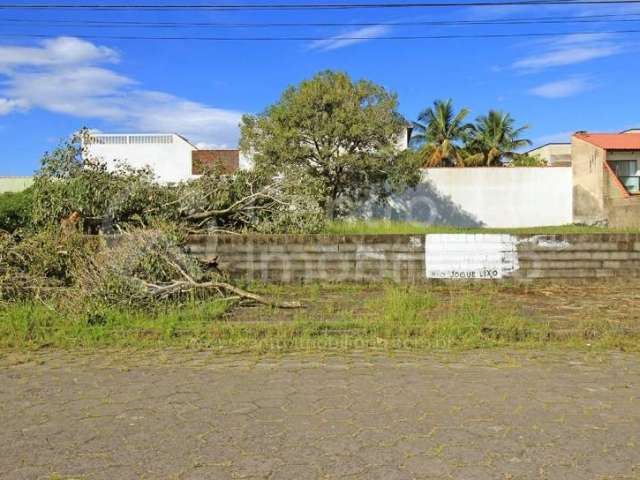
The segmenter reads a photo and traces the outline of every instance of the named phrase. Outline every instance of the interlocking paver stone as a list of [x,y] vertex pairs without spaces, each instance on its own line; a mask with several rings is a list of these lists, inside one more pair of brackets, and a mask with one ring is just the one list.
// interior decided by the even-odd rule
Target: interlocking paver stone
[[61,478],[102,479],[307,479],[557,479],[635,479],[640,475],[640,360],[635,354],[519,353],[499,351],[450,355],[403,355],[295,356],[266,358],[164,352],[161,363],[152,354],[116,358],[112,355],[43,353],[26,363],[0,362],[0,478],[21,480]]

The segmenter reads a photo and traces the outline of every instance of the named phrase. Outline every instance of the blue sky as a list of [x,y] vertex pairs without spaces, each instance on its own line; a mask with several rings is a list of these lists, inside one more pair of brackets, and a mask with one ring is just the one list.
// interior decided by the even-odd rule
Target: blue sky
[[[577,33],[640,29],[640,6],[524,7],[433,9],[403,9],[378,11],[288,12],[78,12],[0,11],[0,155],[0,175],[27,175],[38,167],[41,154],[83,125],[107,132],[178,132],[203,145],[233,147],[237,145],[239,117],[243,112],[258,112],[277,100],[283,89],[325,69],[345,70],[354,78],[368,78],[399,94],[400,111],[410,120],[437,98],[452,98],[457,106],[471,108],[472,118],[492,108],[509,111],[518,122],[532,125],[528,135],[536,144],[566,140],[576,130],[615,131],[640,125],[639,63],[640,34]],[[344,24],[336,27],[262,28],[223,28],[203,27],[175,28],[106,26],[101,28],[82,25],[87,20],[97,21],[262,23],[269,22],[333,22]],[[430,26],[400,26],[393,23],[412,21],[451,20],[490,20],[601,15],[627,21],[569,24]],[[117,36],[298,36],[328,38],[322,41],[262,42],[228,42],[86,39],[77,37],[98,35]],[[514,33],[559,31],[559,37],[385,41],[379,37],[407,35]],[[44,38],[21,38],[10,35],[36,33]],[[59,20],[79,22],[72,25],[46,23]],[[348,40],[340,37],[370,37],[366,40]],[[362,27],[353,23],[377,23],[381,25]],[[26,19],[43,23],[15,22]]]

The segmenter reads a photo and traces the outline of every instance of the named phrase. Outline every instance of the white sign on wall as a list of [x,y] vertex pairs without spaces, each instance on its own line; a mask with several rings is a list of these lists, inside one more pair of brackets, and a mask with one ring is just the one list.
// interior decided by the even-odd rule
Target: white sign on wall
[[511,235],[493,234],[427,234],[425,240],[425,250],[426,274],[427,278],[452,279],[491,279],[502,278],[511,274],[518,269],[517,239]]

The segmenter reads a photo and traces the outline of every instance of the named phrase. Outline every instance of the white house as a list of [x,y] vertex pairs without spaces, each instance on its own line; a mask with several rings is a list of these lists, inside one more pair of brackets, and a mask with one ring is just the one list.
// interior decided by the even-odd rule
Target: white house
[[195,178],[209,165],[216,163],[220,164],[224,170],[230,173],[238,169],[240,165],[240,150],[210,150],[200,149],[182,136],[174,133],[156,134],[106,134],[100,133],[91,135],[83,141],[83,152],[86,158],[94,158],[105,162],[108,168],[114,168],[117,162],[124,162],[135,168],[150,167],[156,175],[158,181],[162,183],[171,183],[183,181]]

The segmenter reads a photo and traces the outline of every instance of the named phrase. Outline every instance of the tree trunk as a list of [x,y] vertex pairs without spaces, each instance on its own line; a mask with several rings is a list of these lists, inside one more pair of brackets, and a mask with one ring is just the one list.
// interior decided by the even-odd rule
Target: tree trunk
[[325,213],[328,219],[332,221],[335,219],[335,201],[332,197],[328,197],[325,203]]
[[325,202],[325,210],[327,217],[331,220],[335,220],[337,207],[338,190],[334,185],[331,189],[330,193]]

